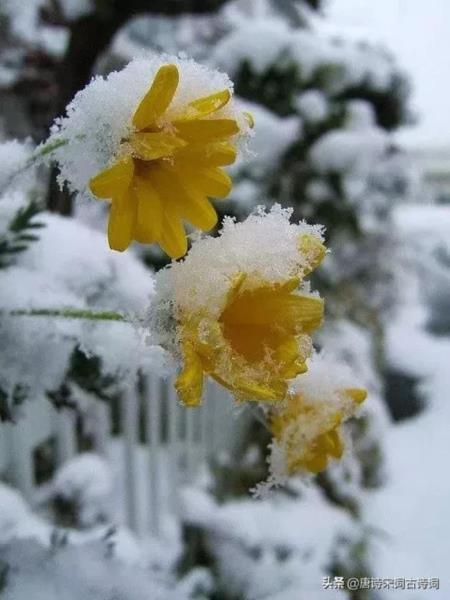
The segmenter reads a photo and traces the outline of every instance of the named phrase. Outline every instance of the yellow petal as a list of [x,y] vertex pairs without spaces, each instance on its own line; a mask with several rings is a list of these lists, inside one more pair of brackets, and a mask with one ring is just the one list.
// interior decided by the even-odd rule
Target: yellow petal
[[181,160],[190,164],[196,163],[200,166],[224,166],[233,164],[236,160],[237,152],[235,146],[226,142],[218,142],[207,144],[191,144],[176,152],[176,160]]
[[366,400],[367,396],[367,390],[366,390],[362,388],[346,388],[345,392],[355,403],[360,404]]
[[295,336],[286,336],[276,348],[273,358],[275,363],[281,366],[279,375],[286,379],[292,379],[298,375],[307,371],[307,367],[305,363],[301,358],[299,352],[299,347],[298,342]]
[[203,231],[210,231],[217,223],[218,219],[217,212],[208,199],[193,195],[189,198],[189,202],[184,203],[179,208],[181,216],[195,227]]
[[168,197],[177,206],[177,211],[181,217],[200,229],[205,230],[210,230],[217,224],[217,214],[214,208],[203,194],[188,189],[183,186],[184,182],[178,175],[176,169],[172,169],[162,166],[155,170],[153,175],[156,186],[162,197]]
[[250,128],[253,129],[255,125],[255,121],[252,113],[247,111],[244,111],[243,114],[246,121]]
[[123,251],[128,247],[132,240],[136,217],[136,205],[135,200],[130,192],[126,192],[121,198],[113,200],[110,211],[108,225],[108,237],[110,248],[119,251]]
[[130,141],[133,150],[133,154],[138,158],[149,161],[164,157],[172,156],[177,149],[185,147],[187,143],[172,133],[162,131],[160,132],[139,132],[132,135]]
[[324,303],[322,299],[317,297],[295,295],[295,306],[294,310],[296,314],[296,323],[303,333],[311,333],[321,325],[323,319],[324,309]]
[[307,257],[307,264],[302,271],[304,276],[309,274],[319,266],[323,260],[326,254],[326,247],[316,236],[305,234],[300,237],[299,242],[299,251]]
[[230,137],[235,135],[240,131],[237,122],[232,119],[208,119],[206,120],[194,120],[190,121],[174,120],[173,124],[176,128],[180,137],[191,143],[197,143],[201,142],[206,143]]
[[235,275],[231,281],[231,285],[227,293],[225,305],[226,306],[232,303],[235,298],[239,295],[242,286],[247,278],[247,273],[243,272],[240,272]]
[[185,255],[187,251],[187,241],[185,231],[180,218],[171,201],[165,202],[163,197],[164,208],[161,233],[159,242],[163,250],[173,259],[178,259]]
[[162,225],[163,211],[161,200],[148,177],[139,176],[135,178],[135,188],[137,203],[137,216],[135,228],[135,239],[142,243],[152,243],[156,241],[160,238]]
[[166,111],[172,100],[178,87],[179,79],[179,74],[177,66],[173,64],[168,64],[160,67],[149,90],[143,98],[133,116],[133,124],[135,128],[139,130],[150,126]]
[[[320,472],[326,469],[328,461],[327,456],[323,454],[320,454],[306,461],[305,462],[305,466],[307,470],[315,474]],[[295,472],[291,470],[291,473]]]
[[287,385],[284,381],[275,382],[273,381],[266,384],[248,379],[237,379],[232,385],[234,393],[237,395],[237,399],[248,400],[271,401],[280,401],[284,399],[287,391]]
[[186,112],[185,118],[199,118],[207,116],[217,111],[227,104],[231,98],[231,94],[230,90],[226,89],[195,100],[188,105],[188,109]]
[[126,192],[132,180],[134,171],[134,164],[131,156],[127,156],[117,161],[109,168],[104,170],[90,180],[89,185],[91,192],[96,196],[100,198],[111,198],[121,196]]
[[232,188],[232,181],[230,177],[226,172],[219,168],[215,167],[199,168],[195,170],[189,170],[183,166],[179,168],[180,175],[185,182],[185,185],[203,195],[211,196],[217,198],[224,198],[229,195]]
[[176,379],[175,384],[175,388],[182,402],[187,406],[198,406],[201,402],[203,388],[204,376],[201,361],[193,349],[189,345],[185,344],[183,350],[183,356],[184,364],[183,369]]
[[273,292],[269,287],[245,292],[226,308],[221,318],[232,324],[255,325],[265,325],[276,324],[285,327],[294,332],[302,331],[308,334],[319,326],[323,317],[323,300],[315,297]]
[[275,283],[273,287],[278,291],[281,291],[285,293],[289,293],[297,289],[299,286],[301,280],[300,277],[293,277],[289,279],[282,283]]
[[334,429],[326,435],[327,437],[328,451],[330,455],[337,459],[341,458],[344,450],[344,445],[339,433],[336,429]]

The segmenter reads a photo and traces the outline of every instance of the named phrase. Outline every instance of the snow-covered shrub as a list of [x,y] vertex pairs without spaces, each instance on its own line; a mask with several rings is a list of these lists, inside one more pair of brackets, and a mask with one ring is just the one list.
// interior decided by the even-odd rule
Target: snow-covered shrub
[[[105,247],[103,235],[75,221],[48,214],[41,214],[38,221],[46,227],[39,230],[40,239],[30,244],[17,263],[0,272],[0,304],[2,311],[63,310],[67,308],[82,310],[120,311],[133,317],[146,307],[153,288],[152,274],[132,255],[115,255]],[[145,342],[132,324],[119,322],[95,323],[80,319],[62,319],[40,316],[1,316],[0,345],[10,350],[3,356],[0,373],[0,386],[9,397],[18,383],[36,396],[59,387],[69,366],[69,359],[75,347],[80,346],[86,354],[101,356],[105,373],[135,373],[138,368],[146,365],[151,354],[138,350],[145,347]],[[11,201],[8,208],[15,210],[18,205]]]
[[217,504],[210,496],[199,490],[187,490],[184,496],[183,511],[185,524],[198,533],[197,540],[202,552],[209,556],[216,576],[218,591],[227,599],[247,598],[253,600],[269,597],[274,599],[289,598],[325,598],[327,593],[322,587],[322,578],[332,572],[336,544],[355,544],[362,534],[360,529],[344,509],[331,505],[314,487],[303,487],[298,498],[290,498],[274,492],[270,497],[256,502],[248,499],[233,500],[222,505]]
[[58,540],[55,535],[55,543],[48,547],[32,539],[16,539],[0,547],[0,563],[3,575],[3,584],[2,597],[6,600],[25,600],[31,598],[38,600],[59,600],[63,597],[68,600],[78,600],[82,598],[89,600],[104,600],[109,597],[119,600],[147,600],[151,598],[157,600],[181,600],[190,598],[181,589],[171,588],[157,580],[156,576],[142,566],[125,564],[116,557],[107,539],[75,544],[66,539],[63,534]]
[[53,501],[55,510],[67,521],[73,525],[87,528],[111,519],[111,495],[113,491],[113,478],[110,465],[101,457],[92,453],[82,453],[63,465],[56,473],[49,487],[47,498]]

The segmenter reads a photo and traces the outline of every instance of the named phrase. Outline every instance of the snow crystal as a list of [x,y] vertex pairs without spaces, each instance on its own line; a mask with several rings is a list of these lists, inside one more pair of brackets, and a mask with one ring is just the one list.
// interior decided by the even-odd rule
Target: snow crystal
[[[109,74],[106,78],[96,77],[84,89],[79,92],[68,106],[66,116],[56,120],[50,140],[66,139],[70,143],[58,149],[52,156],[58,161],[60,168],[60,182],[67,181],[71,190],[85,192],[89,179],[110,164],[118,155],[121,141],[129,136],[132,117],[139,103],[149,88],[158,69],[169,62],[178,66],[180,74],[180,82],[167,114],[169,119],[175,116],[186,104],[195,99],[225,89],[232,91],[233,87],[231,82],[225,74],[211,70],[191,60],[170,56],[152,54],[131,61],[123,70]],[[236,111],[232,101],[213,116],[236,118],[244,131],[248,128],[241,114]]]

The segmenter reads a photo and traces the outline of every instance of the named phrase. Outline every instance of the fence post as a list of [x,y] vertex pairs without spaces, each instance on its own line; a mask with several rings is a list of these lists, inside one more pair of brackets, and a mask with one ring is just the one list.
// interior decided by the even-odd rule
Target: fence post
[[76,413],[70,409],[62,408],[62,409],[54,411],[54,419],[56,434],[56,454],[57,466],[60,466],[72,458],[77,452],[76,429]]
[[94,404],[94,409],[95,429],[93,437],[95,451],[105,457],[108,457],[108,448],[110,440],[111,426],[110,410],[108,405],[105,401],[96,400]]
[[134,533],[139,534],[139,527],[137,509],[137,488],[138,476],[137,463],[138,435],[138,399],[135,379],[133,379],[131,384],[125,387],[121,399],[121,418],[123,426],[123,431],[125,479],[125,494],[126,502],[127,524]]
[[177,516],[179,513],[179,469],[178,460],[179,430],[179,412],[180,408],[178,404],[178,398],[171,380],[168,384],[168,391],[167,395],[168,403],[168,437],[167,441],[168,461],[168,489],[169,503],[172,513]]
[[214,389],[215,391],[215,385],[212,381],[208,380],[206,384],[206,389],[204,397],[203,417],[202,430],[203,430],[205,458],[209,461],[213,453],[215,438],[215,413],[216,411]]
[[7,426],[0,423],[0,475],[2,475],[8,470],[10,458],[10,451],[8,443],[8,431]]
[[149,505],[148,520],[148,532],[155,536],[160,536],[161,506],[160,500],[161,488],[161,477],[162,473],[160,461],[161,461],[161,381],[158,376],[152,375],[147,380],[146,390],[147,404],[147,440],[149,463],[148,494]]
[[196,471],[196,450],[195,427],[196,412],[200,409],[195,407],[185,408],[186,412],[186,424],[185,445],[186,467],[186,479],[190,485],[191,484]]
[[28,502],[32,503],[35,488],[33,454],[33,449],[30,445],[28,431],[27,433],[28,422],[24,419],[23,421],[16,424],[9,423],[5,426],[9,429],[9,444],[10,452],[9,475],[12,482],[19,490]]

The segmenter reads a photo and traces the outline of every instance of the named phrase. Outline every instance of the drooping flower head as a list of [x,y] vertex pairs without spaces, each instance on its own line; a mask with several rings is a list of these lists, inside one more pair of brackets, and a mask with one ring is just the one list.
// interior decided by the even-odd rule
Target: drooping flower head
[[354,384],[353,377],[348,367],[316,354],[309,362],[307,372],[295,379],[284,403],[270,408],[268,415],[269,426],[274,437],[272,448],[271,463],[272,475],[280,478],[299,473],[317,473],[324,470],[332,459],[340,459],[343,455],[345,444],[343,432],[343,425],[357,410],[368,394],[366,390]]
[[[320,228],[303,224],[290,224],[291,211],[277,206],[267,213],[261,208],[241,224],[227,218],[218,238],[205,237],[197,239],[185,259],[157,275],[157,287],[161,294],[160,306],[164,306],[164,298],[169,298],[165,307],[170,311],[170,318],[153,317],[153,323],[159,321],[160,331],[165,327],[173,330],[172,351],[178,354],[183,366],[175,383],[179,396],[186,405],[195,406],[201,401],[204,377],[208,375],[231,391],[237,400],[281,401],[285,397],[289,380],[306,370],[306,360],[312,349],[311,334],[321,323],[323,315],[323,302],[302,279],[319,264],[325,253]],[[166,347],[172,342],[160,340]]]
[[[62,158],[62,177],[79,189],[79,170],[85,171],[88,176],[83,183],[96,198],[111,200],[108,230],[109,243],[112,249],[124,251],[134,239],[142,243],[158,243],[170,257],[179,258],[186,253],[187,243],[183,220],[204,231],[214,228],[218,217],[208,198],[226,198],[233,183],[222,167],[232,164],[236,159],[238,138],[248,127],[244,113],[239,113],[232,102],[232,84],[224,74],[209,71],[192,61],[173,59],[168,60],[135,60],[121,72],[110,75],[106,80],[97,79],[78,95],[68,109],[68,117],[59,121],[55,135],[71,135],[72,146],[80,151],[93,152],[98,168],[86,169],[85,159],[74,155],[72,161]],[[105,113],[115,98],[118,104],[105,119]],[[80,125],[76,134],[72,131],[74,123]],[[89,119],[80,115],[81,110],[87,112]],[[102,99],[106,100],[106,106],[98,106]],[[86,132],[88,123],[93,130]],[[118,94],[111,102],[111,94]],[[118,118],[122,123],[113,123]]]

